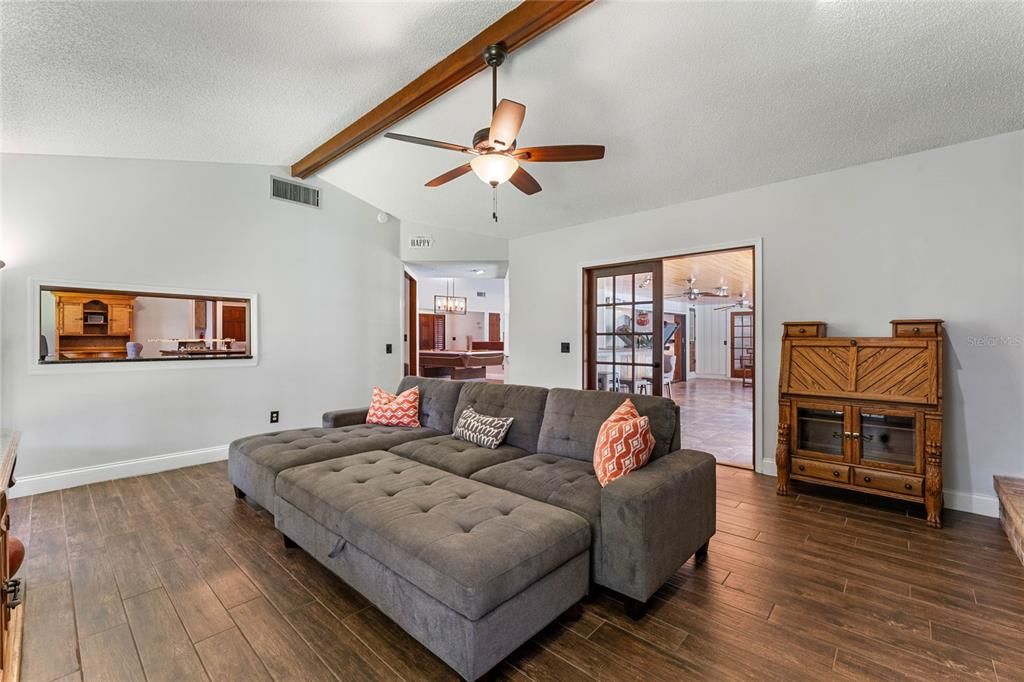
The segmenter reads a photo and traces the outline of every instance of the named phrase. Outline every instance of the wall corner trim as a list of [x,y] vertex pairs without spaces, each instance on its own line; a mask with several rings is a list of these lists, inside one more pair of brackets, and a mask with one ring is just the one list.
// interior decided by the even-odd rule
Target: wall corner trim
[[34,475],[22,476],[15,476],[16,483],[9,491],[10,497],[15,498],[44,493],[87,484],[159,472],[227,459],[228,455],[228,445],[171,453]]

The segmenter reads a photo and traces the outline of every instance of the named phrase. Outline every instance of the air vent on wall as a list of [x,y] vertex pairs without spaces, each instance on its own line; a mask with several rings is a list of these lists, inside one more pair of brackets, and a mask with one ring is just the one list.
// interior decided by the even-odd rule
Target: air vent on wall
[[320,207],[319,194],[319,189],[309,186],[280,178],[271,175],[272,187],[271,196],[273,198],[318,208]]
[[487,296],[487,292],[485,291],[477,291],[475,296],[483,298]]

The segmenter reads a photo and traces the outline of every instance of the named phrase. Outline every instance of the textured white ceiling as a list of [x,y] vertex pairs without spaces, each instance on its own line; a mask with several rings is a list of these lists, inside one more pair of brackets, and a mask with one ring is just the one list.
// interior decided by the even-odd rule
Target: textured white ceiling
[[[466,160],[457,154],[377,138],[327,169],[321,177],[404,220],[509,237],[730,191],[1024,128],[1024,3],[843,2],[681,3],[603,1],[592,5],[517,53],[502,68],[499,93],[529,105],[519,144],[604,143],[608,154],[601,162],[530,165],[545,191],[530,198],[501,187],[498,226],[490,223],[490,190],[470,174],[434,191],[423,187],[424,181]],[[2,102],[4,151],[290,164],[513,7],[514,2],[365,3],[2,2]],[[489,80],[484,73],[394,127],[394,131],[465,143],[489,118]]]
[[[499,94],[527,104],[528,111],[518,144],[603,143],[607,148],[605,160],[572,164],[526,164],[544,190],[528,198],[507,185],[499,189],[500,224],[490,223],[491,193],[472,173],[436,189],[423,188],[423,182],[467,160],[460,154],[377,138],[322,172],[323,178],[403,219],[506,236],[516,236],[747,188],[1024,128],[1024,3],[843,2],[663,3],[597,2],[509,58],[499,77]],[[391,129],[397,132],[467,144],[475,130],[488,124],[489,80],[483,73]]]
[[3,150],[13,152],[191,160],[289,165],[390,95],[516,5],[512,2],[337,3],[319,2],[2,2],[1,6]]

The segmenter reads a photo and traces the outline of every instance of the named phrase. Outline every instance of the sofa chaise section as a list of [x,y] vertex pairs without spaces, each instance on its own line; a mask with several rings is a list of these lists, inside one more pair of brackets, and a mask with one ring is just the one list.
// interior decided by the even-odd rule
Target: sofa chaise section
[[459,418],[468,407],[482,414],[498,417],[513,417],[513,421],[503,443],[496,449],[485,448],[456,438],[452,435],[437,436],[404,443],[388,449],[393,453],[462,476],[467,477],[484,468],[525,457],[536,451],[548,393],[548,389],[529,386],[468,383],[463,385],[453,417],[453,425],[457,425]]
[[479,677],[584,596],[588,588],[590,525],[576,514],[380,450],[288,469],[277,477],[276,527],[376,605],[381,610],[470,681]]
[[406,376],[400,383],[399,392],[420,386],[420,428],[387,426],[365,423],[368,409],[364,408],[325,413],[322,427],[275,432],[240,438],[229,445],[229,478],[239,497],[249,496],[268,511],[274,511],[274,482],[280,472],[293,467],[375,450],[384,450],[414,440],[441,436],[452,431],[452,420],[462,383]]
[[[592,580],[632,600],[629,604],[633,613],[641,613],[644,604],[690,556],[706,552],[708,541],[715,532],[715,460],[707,453],[679,449],[679,409],[672,401],[657,397],[565,389],[550,389],[536,454],[483,469],[470,478],[570,510],[589,521],[592,531]],[[593,453],[601,423],[628,397],[634,402],[640,414],[649,418],[655,445],[649,464],[601,487],[593,471]]]

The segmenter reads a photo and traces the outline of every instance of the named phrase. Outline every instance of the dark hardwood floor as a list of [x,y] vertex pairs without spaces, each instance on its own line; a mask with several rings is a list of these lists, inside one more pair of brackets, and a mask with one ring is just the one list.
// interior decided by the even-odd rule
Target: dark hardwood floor
[[[944,530],[927,529],[916,509],[809,487],[799,487],[797,496],[777,498],[773,480],[734,468],[718,467],[718,528],[706,564],[687,563],[653,600],[648,615],[636,623],[623,616],[621,605],[606,593],[589,596],[579,617],[555,622],[514,653],[489,676],[493,679],[537,680],[820,679],[1024,679],[1024,572],[994,519],[947,511]],[[23,679],[29,682],[59,680],[262,680],[455,679],[452,671],[298,548],[286,551],[269,515],[233,498],[224,462],[13,500],[13,531],[27,545]]]

